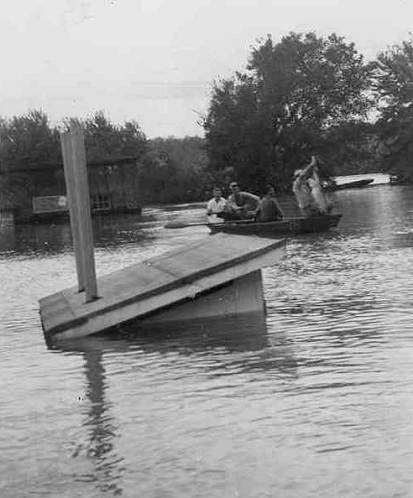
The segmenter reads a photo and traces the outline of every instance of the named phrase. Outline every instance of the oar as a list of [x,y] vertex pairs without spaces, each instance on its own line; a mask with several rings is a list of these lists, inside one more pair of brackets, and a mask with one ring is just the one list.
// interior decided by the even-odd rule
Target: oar
[[222,226],[229,225],[246,224],[255,223],[255,219],[246,219],[242,220],[227,220],[222,222],[214,223],[210,223],[206,222],[202,223],[194,223],[174,222],[170,222],[165,225],[164,224],[164,228],[170,229],[191,227],[204,226],[212,225],[210,226]]
[[193,223],[175,222],[170,222],[166,224],[165,223],[164,228],[169,229],[178,229],[190,227],[205,226],[207,226],[207,222],[199,223]]

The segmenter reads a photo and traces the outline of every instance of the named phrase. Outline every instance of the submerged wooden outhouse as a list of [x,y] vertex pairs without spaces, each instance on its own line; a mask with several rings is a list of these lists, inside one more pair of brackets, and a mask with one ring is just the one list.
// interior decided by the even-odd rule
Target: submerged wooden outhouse
[[249,236],[218,234],[200,240],[104,276],[97,279],[98,299],[85,303],[84,294],[75,287],[63,290],[40,300],[40,314],[46,340],[50,342],[87,336],[103,331],[112,330],[115,326],[132,321],[144,324],[186,320],[219,316],[223,317],[253,312],[265,312],[265,305],[261,272],[261,268],[275,265],[285,252],[285,241]]

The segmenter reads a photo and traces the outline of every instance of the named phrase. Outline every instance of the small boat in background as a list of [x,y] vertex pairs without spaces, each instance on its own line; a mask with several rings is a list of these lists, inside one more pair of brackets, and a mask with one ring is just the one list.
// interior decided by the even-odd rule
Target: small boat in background
[[212,233],[224,232],[227,233],[249,235],[258,235],[270,237],[275,235],[286,234],[299,234],[321,232],[337,226],[342,216],[341,214],[329,214],[325,215],[306,217],[288,218],[280,221],[264,222],[257,222],[250,220],[229,221],[221,223],[212,223],[206,224]]
[[334,191],[347,189],[354,188],[361,188],[366,186],[372,183],[375,180],[372,178],[366,178],[368,179],[363,179],[344,183],[338,184],[334,181],[330,181],[326,182],[323,188],[326,191]]

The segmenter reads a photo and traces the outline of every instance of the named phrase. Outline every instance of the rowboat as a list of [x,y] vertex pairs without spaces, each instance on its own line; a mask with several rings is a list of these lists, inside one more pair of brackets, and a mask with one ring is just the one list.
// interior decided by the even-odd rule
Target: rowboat
[[354,188],[361,188],[366,186],[370,184],[375,180],[371,178],[367,178],[369,179],[355,180],[357,181],[348,182],[340,184],[333,183],[325,185],[323,189],[327,191],[334,191],[347,189]]
[[342,216],[341,214],[328,214],[324,215],[306,217],[288,218],[280,221],[264,222],[257,222],[250,220],[229,221],[220,223],[208,223],[207,225],[212,233],[224,232],[226,233],[250,235],[259,235],[268,236],[284,234],[299,234],[321,232],[337,226]]

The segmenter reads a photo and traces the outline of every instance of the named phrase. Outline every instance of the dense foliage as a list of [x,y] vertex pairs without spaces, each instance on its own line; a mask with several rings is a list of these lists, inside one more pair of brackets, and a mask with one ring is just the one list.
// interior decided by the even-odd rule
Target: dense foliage
[[[202,147],[202,138],[197,138],[148,140],[137,122],[127,122],[121,125],[113,124],[102,112],[98,112],[80,123],[84,132],[88,163],[95,164],[112,162],[129,158],[135,165],[139,188],[139,196],[144,203],[190,201],[199,199],[203,194],[203,188],[208,179],[206,154]],[[18,206],[25,199],[38,195],[55,195],[62,192],[56,187],[64,182],[60,147],[59,132],[69,128],[72,120],[65,120],[61,130],[50,124],[47,116],[43,111],[35,110],[24,115],[0,120],[0,152],[1,168],[0,183],[1,195],[0,202],[1,206]]]
[[171,137],[169,138],[158,138],[150,141],[150,146],[156,157],[167,159],[169,167],[167,180],[165,184],[164,195],[167,194],[169,201],[176,202],[186,202],[196,200],[203,200],[211,193],[209,192],[214,182],[214,177],[210,174],[208,159],[204,145],[204,140],[199,137],[187,137],[180,139]]
[[[285,187],[289,186],[293,170],[303,165],[314,152],[323,158],[325,170],[330,171],[347,156],[354,157],[351,129],[362,129],[358,124],[367,118],[372,102],[368,94],[371,82],[372,68],[355,49],[354,45],[333,34],[326,38],[317,37],[313,32],[303,35],[291,33],[275,45],[270,35],[253,49],[246,71],[215,84],[208,112],[204,122],[208,150],[212,168],[233,177],[257,190],[261,190],[266,182],[271,181]],[[347,140],[342,140],[343,133],[347,136]]]
[[379,54],[376,63],[376,79],[374,87],[378,100],[379,119],[376,124],[376,129],[381,145],[384,168],[398,174],[403,177],[413,179],[413,139],[413,41],[406,41],[401,44]]
[[57,130],[51,126],[45,113],[38,111],[30,111],[26,115],[14,117],[10,119],[2,119],[0,125],[0,160],[1,172],[11,172],[11,174],[0,176],[1,200],[1,205],[19,205],[24,198],[32,197],[36,189],[38,183],[42,184],[45,190],[52,188],[55,183],[54,173],[46,168],[36,172],[39,168],[60,162],[59,136]]

